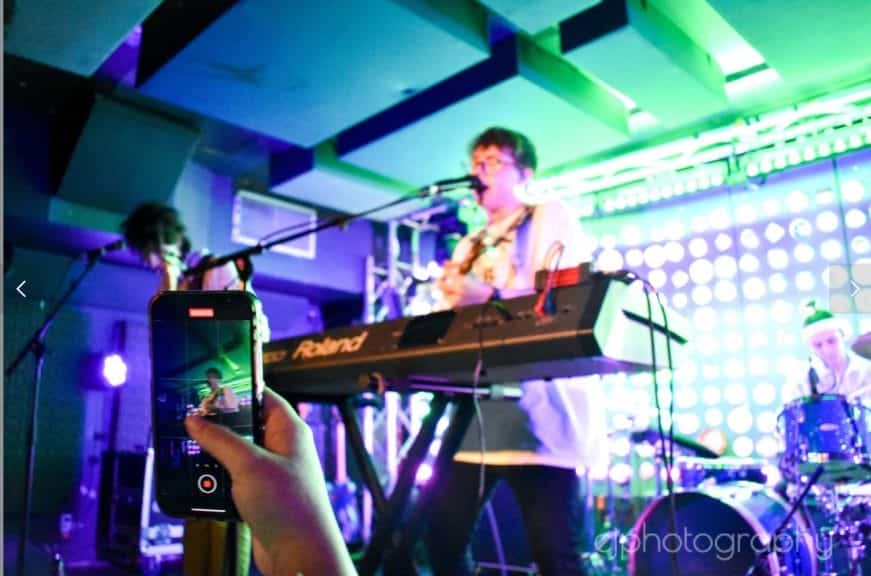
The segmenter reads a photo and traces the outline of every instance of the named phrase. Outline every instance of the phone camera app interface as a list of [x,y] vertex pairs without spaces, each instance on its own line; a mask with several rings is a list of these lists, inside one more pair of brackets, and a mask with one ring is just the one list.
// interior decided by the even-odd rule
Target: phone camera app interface
[[181,318],[154,322],[153,344],[155,363],[155,424],[157,431],[156,459],[160,473],[159,490],[162,501],[173,502],[172,509],[204,513],[224,513],[230,501],[230,479],[221,466],[187,435],[184,425],[185,417],[190,414],[198,414],[208,420],[230,428],[239,435],[253,441],[253,421],[250,322],[242,320],[220,320],[212,318]]

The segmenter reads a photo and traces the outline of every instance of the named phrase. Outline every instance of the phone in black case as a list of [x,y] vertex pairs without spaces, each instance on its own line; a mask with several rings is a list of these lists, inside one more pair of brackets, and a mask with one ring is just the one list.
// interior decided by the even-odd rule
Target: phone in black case
[[221,424],[254,443],[262,444],[262,395],[263,385],[261,351],[262,344],[256,319],[257,299],[252,293],[241,291],[174,291],[161,293],[151,301],[150,310],[152,373],[152,410],[155,458],[156,499],[163,513],[176,517],[194,516],[231,519],[239,517],[231,496],[231,480],[228,473],[185,432],[184,421],[188,414],[197,413],[208,420]]

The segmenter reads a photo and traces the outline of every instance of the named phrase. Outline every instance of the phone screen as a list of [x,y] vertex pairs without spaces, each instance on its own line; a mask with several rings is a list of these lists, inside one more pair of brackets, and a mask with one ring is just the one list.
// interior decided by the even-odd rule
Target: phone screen
[[[174,515],[237,516],[231,497],[231,481],[225,470],[186,433],[184,421],[188,414],[198,414],[211,421],[230,428],[241,437],[254,441],[258,409],[255,388],[252,317],[246,318],[245,306],[233,305],[226,301],[187,297],[185,293],[168,294],[156,300],[152,308],[152,351],[153,359],[155,452],[158,502],[165,513]],[[161,302],[165,298],[175,302]]]

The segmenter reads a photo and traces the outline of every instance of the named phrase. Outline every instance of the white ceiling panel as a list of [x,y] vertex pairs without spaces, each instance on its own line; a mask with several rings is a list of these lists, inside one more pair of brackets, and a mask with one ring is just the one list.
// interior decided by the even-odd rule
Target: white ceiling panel
[[641,0],[628,0],[604,3],[561,24],[562,45],[565,57],[584,71],[589,72],[630,98],[642,109],[652,114],[668,129],[720,112],[726,105],[725,80],[715,60],[659,10]]
[[489,56],[483,10],[466,10],[455,19],[452,34],[442,21],[433,26],[415,11],[386,0],[361,0],[313,2],[287,2],[283,0],[265,0],[239,3],[229,10],[144,83],[141,90],[150,96],[301,146],[313,146],[338,132]]

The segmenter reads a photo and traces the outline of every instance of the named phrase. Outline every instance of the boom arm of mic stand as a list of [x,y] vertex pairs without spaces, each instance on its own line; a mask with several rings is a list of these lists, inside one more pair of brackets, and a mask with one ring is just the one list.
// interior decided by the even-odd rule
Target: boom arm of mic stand
[[298,232],[294,232],[265,243],[259,243],[251,247],[218,257],[205,260],[200,264],[189,269],[183,274],[187,277],[203,275],[208,270],[222,266],[229,262],[233,262],[239,259],[248,260],[253,256],[261,253],[274,246],[299,239],[328,229],[341,227],[353,221],[372,214],[413,200],[425,198],[431,195],[429,187],[424,187],[412,194],[403,196],[381,205],[357,213],[337,216],[324,221],[312,227]]

